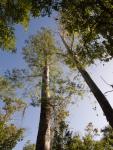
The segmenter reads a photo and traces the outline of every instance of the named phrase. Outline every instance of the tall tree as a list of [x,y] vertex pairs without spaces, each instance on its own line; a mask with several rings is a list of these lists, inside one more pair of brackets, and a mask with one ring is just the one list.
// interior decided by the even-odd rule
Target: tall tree
[[80,60],[79,55],[78,56],[76,52],[72,50],[72,46],[71,49],[68,44],[66,42],[62,36],[61,37],[62,41],[64,44],[67,50],[67,53],[69,56],[68,60],[69,59],[71,58],[72,59],[67,62],[70,62],[74,65],[75,64],[77,68],[86,82],[92,92],[97,100],[105,115],[107,120],[112,127],[113,129],[113,110],[110,104],[103,93],[101,91],[95,83],[91,78],[87,71],[85,70],[83,65],[80,64],[82,64],[82,60]]
[[40,116],[39,127],[36,145],[36,150],[49,150],[50,148],[50,132],[51,114],[52,108],[51,103],[52,99],[50,97],[50,80],[51,78],[50,73],[52,68],[53,62],[53,56],[56,52],[56,48],[54,44],[54,40],[53,39],[50,31],[45,29],[44,29],[40,32],[38,32],[36,36],[32,36],[26,44],[26,45],[23,50],[24,57],[26,61],[27,61],[33,72],[34,73],[37,75],[37,73],[40,74],[41,82],[41,92],[40,96],[41,104],[41,109]]
[[112,16],[112,3],[110,0],[106,1],[107,0],[95,1],[96,0],[90,1],[85,0],[81,1],[73,1],[70,4],[68,0],[66,1],[62,1],[63,3],[63,8],[61,12],[61,20],[60,20],[63,27],[69,34],[73,35],[77,34],[77,36],[75,40],[73,38],[73,43],[74,43],[76,39],[76,49],[74,46],[73,48],[68,46],[64,40],[64,42],[68,51],[75,62],[75,64],[79,64],[78,65],[77,67],[80,72],[88,85],[99,103],[107,119],[112,127],[113,127],[113,110],[105,96],[102,93],[91,78],[87,71],[83,68],[87,65],[93,64],[96,59],[107,61],[109,61],[112,57],[113,50],[111,49],[113,48],[112,43]]
[[66,77],[62,72],[60,68],[61,64],[58,60],[57,54],[59,56],[60,55],[59,50],[56,46],[54,39],[50,30],[44,28],[35,35],[30,37],[28,41],[26,41],[26,46],[23,48],[23,52],[24,58],[28,64],[29,68],[28,71],[15,69],[11,73],[7,71],[7,77],[12,81],[16,82],[16,83],[20,82],[24,84],[25,85],[24,90],[25,88],[25,96],[29,96],[29,94],[32,100],[31,104],[34,106],[41,103],[41,107],[40,118],[38,134],[37,139],[36,149],[50,149],[50,145],[51,137],[50,137],[52,134],[50,128],[51,127],[53,128],[54,124],[57,124],[58,120],[59,120],[67,115],[67,112],[65,112],[67,105],[70,101],[73,94],[78,93],[76,94],[81,94],[82,89],[82,84],[79,83],[71,80]]

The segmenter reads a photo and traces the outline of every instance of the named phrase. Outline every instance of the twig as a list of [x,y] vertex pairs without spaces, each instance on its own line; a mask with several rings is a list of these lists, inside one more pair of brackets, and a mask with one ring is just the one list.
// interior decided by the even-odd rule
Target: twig
[[104,80],[102,76],[100,76],[101,78],[104,82],[106,84],[112,87],[113,89],[113,85],[108,83]]
[[104,93],[105,94],[106,94],[113,91],[113,90],[111,90]]

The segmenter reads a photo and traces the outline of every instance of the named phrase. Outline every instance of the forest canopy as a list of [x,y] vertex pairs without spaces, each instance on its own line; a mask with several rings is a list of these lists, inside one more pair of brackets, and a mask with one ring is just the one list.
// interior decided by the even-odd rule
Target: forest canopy
[[[112,0],[72,0],[71,2],[68,0],[0,0],[0,47],[1,51],[0,60],[0,150],[11,150],[14,148],[17,150],[20,144],[21,149],[26,150],[90,150],[105,150],[103,149],[112,150],[113,148],[113,124],[112,91],[112,77],[109,77],[109,72],[112,72],[113,42],[113,4]],[[87,120],[87,124],[82,125],[86,127],[82,135],[75,133],[78,122],[80,130],[82,128],[79,122],[92,115],[91,121]],[[99,113],[99,115],[90,114],[91,110],[88,106],[91,101],[95,100],[97,104],[93,103],[93,109],[95,113]],[[29,126],[34,129],[30,136],[26,136]],[[71,131],[70,127],[72,124],[75,128],[75,131]],[[80,109],[79,114],[79,119],[77,119],[77,109]],[[94,128],[93,124],[95,121],[98,127]],[[21,126],[19,122],[20,117],[23,122]],[[67,121],[70,117],[73,124]],[[101,128],[100,136],[97,128]],[[70,115],[73,110],[74,116]],[[101,121],[100,125],[96,118]],[[83,113],[84,109],[88,114]],[[102,116],[106,120],[102,121]],[[96,137],[100,138],[97,140],[94,138]],[[83,102],[85,106],[81,106]],[[38,126],[35,130],[34,126]],[[91,98],[88,97],[89,94]],[[78,102],[80,106],[77,105]]]

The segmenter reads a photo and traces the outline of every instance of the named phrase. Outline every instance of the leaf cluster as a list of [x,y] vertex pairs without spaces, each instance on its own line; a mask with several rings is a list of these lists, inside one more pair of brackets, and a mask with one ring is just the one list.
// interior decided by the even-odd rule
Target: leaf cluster
[[[86,128],[86,134],[84,136],[80,137],[80,135],[76,133],[77,134],[73,134],[69,129],[68,125],[65,121],[61,121],[63,122],[60,122],[59,127],[56,128],[53,140],[53,145],[52,149],[55,150],[61,149],[62,150],[92,150],[105,150],[103,149],[112,150],[113,148],[113,144],[112,137],[113,135],[111,131],[112,131],[111,127],[105,127],[102,131],[103,135],[101,139],[97,141],[95,140],[94,139],[95,134],[97,137],[98,133],[98,130],[94,128],[95,127],[91,124],[93,123],[89,123]],[[107,137],[106,135],[107,133]]]
[[4,49],[8,51],[15,51],[16,45],[15,33],[14,32],[15,28],[14,28],[16,24],[20,24],[24,26],[25,29],[27,29],[29,24],[30,18],[33,17],[43,16],[48,15],[49,17],[53,9],[59,10],[58,9],[58,1],[46,0],[37,1],[35,0],[1,0],[0,3],[0,48],[4,50]]
[[109,61],[112,55],[112,30],[113,18],[112,11],[113,5],[111,1],[109,0],[100,0],[102,1],[90,0],[92,1],[86,0],[75,1],[73,0],[71,3],[67,0],[63,2],[61,14],[61,18],[60,19],[61,23],[64,27],[70,34],[74,34],[76,33],[79,35],[78,38],[80,37],[82,44],[79,43],[79,49],[82,56],[81,59],[83,59],[83,57],[87,57],[85,58],[88,59],[90,58],[90,61],[93,62],[93,60],[98,58],[101,60]]

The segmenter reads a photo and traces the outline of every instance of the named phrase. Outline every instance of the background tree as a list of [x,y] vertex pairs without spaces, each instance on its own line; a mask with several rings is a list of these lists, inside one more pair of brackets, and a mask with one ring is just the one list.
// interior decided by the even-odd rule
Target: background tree
[[70,142],[70,138],[72,137],[72,133],[68,130],[68,126],[63,119],[60,123],[59,121],[59,127],[58,125],[55,129],[55,131],[53,139],[53,144],[51,149],[54,150],[60,150],[58,149],[64,150],[66,146],[65,145]]
[[22,128],[18,128],[12,123],[11,122],[12,117],[14,114],[14,113],[23,109],[24,109],[25,105],[25,103],[20,99],[15,97],[15,93],[14,95],[15,90],[14,85],[9,81],[2,77],[0,77],[0,101],[1,99],[0,106],[0,149],[5,150],[12,150],[12,148],[14,148],[18,141],[22,140],[24,129]]
[[102,139],[101,140],[101,141],[105,147],[107,150],[107,148],[111,150],[112,148],[113,150],[113,131],[111,127],[109,126],[108,126],[103,129],[101,131],[103,135]]
[[77,134],[72,133],[69,129],[68,125],[64,120],[63,122],[59,124],[59,126],[55,131],[52,150],[59,150],[59,147],[62,150],[94,150],[105,150],[103,149],[109,150],[107,149],[112,150],[113,148],[112,142],[113,144],[112,138],[113,134],[112,133],[112,128],[110,127],[105,127],[102,131],[102,138],[99,139],[101,140],[96,141],[94,138],[99,135],[98,129],[94,128],[93,124],[91,123],[89,123],[86,127],[85,131],[86,131],[84,136],[81,137],[80,135],[76,133]]
[[35,144],[32,144],[28,141],[25,145],[23,149],[24,150],[35,150]]

